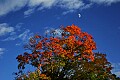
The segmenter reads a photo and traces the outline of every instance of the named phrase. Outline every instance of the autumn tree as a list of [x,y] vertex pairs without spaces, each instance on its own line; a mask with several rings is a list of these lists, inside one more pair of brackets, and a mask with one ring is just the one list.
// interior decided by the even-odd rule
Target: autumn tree
[[[74,76],[77,78],[75,79],[85,80],[110,80],[110,79],[114,80],[116,78],[112,75],[111,71],[113,67],[112,67],[111,63],[107,61],[106,56],[106,54],[98,53],[94,53],[94,61],[88,62],[90,61],[85,60],[84,62],[83,59],[79,65],[81,66],[79,66],[80,70],[76,70],[77,72],[75,73],[78,73]],[[75,76],[77,75],[79,75],[79,76]],[[72,78],[74,79],[76,78]]]
[[[112,74],[110,70],[112,69],[110,62],[108,62],[105,56],[107,56],[105,54],[95,53],[94,54],[93,50],[96,50],[96,44],[94,41],[92,36],[86,32],[81,31],[81,30],[78,26],[72,25],[73,26],[62,27],[58,30],[60,30],[59,34],[54,30],[50,32],[48,36],[44,37],[39,35],[36,35],[30,38],[29,44],[25,46],[25,49],[31,50],[28,52],[30,53],[26,52],[23,54],[18,55],[17,58],[16,58],[19,64],[18,65],[19,72],[17,73],[16,74],[16,80],[102,80],[113,79],[114,77],[110,74]],[[24,72],[26,64],[31,65],[37,69],[33,72],[30,72],[30,71],[26,73]]]

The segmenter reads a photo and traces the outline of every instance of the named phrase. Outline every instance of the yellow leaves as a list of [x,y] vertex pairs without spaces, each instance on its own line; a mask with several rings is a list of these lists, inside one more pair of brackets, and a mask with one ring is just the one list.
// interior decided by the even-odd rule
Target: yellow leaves
[[65,56],[65,54],[61,54],[61,57],[64,58]]
[[60,66],[65,66],[65,62],[60,62]]
[[46,75],[44,74],[40,74],[40,77],[46,77]]
[[[22,79],[26,80],[51,80],[51,78],[46,76],[46,74],[42,74],[39,70],[35,70],[35,72],[29,72],[28,74],[21,76],[21,79],[19,80],[24,80]],[[22,78],[22,77],[23,77],[24,78]]]

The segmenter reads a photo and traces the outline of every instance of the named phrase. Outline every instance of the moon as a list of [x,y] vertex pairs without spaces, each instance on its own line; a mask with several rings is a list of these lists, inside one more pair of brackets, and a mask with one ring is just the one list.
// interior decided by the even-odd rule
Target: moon
[[81,16],[81,14],[78,14],[79,19]]

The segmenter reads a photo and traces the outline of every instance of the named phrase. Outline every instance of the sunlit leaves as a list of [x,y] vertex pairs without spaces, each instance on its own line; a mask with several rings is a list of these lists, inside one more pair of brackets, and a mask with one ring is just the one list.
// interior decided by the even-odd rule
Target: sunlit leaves
[[24,46],[29,50],[31,50],[31,54],[30,52],[28,53],[26,52],[22,55],[18,55],[18,57],[16,58],[18,61],[19,62],[18,67],[19,70],[24,69],[26,64],[29,64],[35,67],[39,70],[41,70],[38,76],[38,71],[32,72],[24,75],[25,76],[24,78],[22,74],[20,77],[27,80],[40,80],[38,79],[48,80],[53,79],[51,80],[61,79],[59,80],[68,79],[74,80],[83,79],[89,79],[94,80],[95,78],[102,79],[103,79],[103,77],[109,78],[106,76],[110,76],[109,74],[111,69],[112,69],[111,65],[106,59],[104,54],[94,54],[93,50],[96,50],[96,44],[94,41],[92,36],[86,32],[82,32],[82,31],[78,26],[72,25],[73,26],[62,27],[60,28],[61,32],[60,33],[62,34],[57,35],[55,31],[51,31],[50,36],[46,37],[41,37],[43,36],[36,35],[30,38],[28,45]]

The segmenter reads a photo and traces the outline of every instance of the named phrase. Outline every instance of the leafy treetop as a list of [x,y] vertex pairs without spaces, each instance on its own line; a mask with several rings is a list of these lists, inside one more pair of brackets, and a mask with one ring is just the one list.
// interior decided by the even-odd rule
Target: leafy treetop
[[[36,35],[30,38],[29,44],[25,46],[25,48],[31,50],[31,53],[26,52],[22,55],[23,54],[18,55],[17,58],[16,58],[19,63],[18,66],[19,72],[15,74],[17,74],[17,80],[40,80],[40,79],[49,80],[53,79],[54,80],[58,79],[62,80],[66,79],[77,80],[91,79],[94,80],[94,78],[104,79],[108,79],[108,77],[105,77],[108,76],[112,75],[111,74],[110,70],[112,69],[111,65],[107,60],[105,57],[105,55],[99,54],[94,54],[93,50],[97,49],[96,48],[96,44],[94,41],[92,36],[86,32],[82,32],[80,28],[78,26],[72,25],[73,26],[61,27],[60,30],[60,35],[56,34],[56,31],[52,31],[50,32],[50,36],[43,37],[39,35]],[[31,65],[37,68],[35,72],[30,72],[26,74],[23,73],[26,63],[27,64]],[[87,75],[88,75],[88,77],[84,76]],[[103,75],[103,74],[106,75],[106,76],[104,76]],[[103,72],[100,71],[102,70]],[[91,76],[92,74],[92,78]]]

